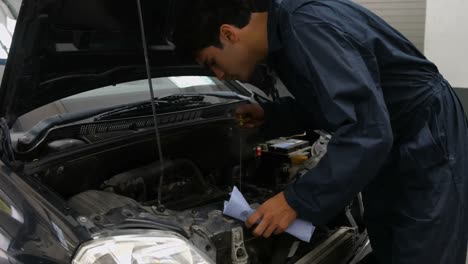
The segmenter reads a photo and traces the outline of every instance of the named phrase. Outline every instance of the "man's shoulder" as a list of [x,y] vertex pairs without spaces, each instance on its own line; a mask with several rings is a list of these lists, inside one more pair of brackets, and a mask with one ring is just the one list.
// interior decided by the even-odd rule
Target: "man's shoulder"
[[286,12],[292,13],[301,8],[301,7],[312,6],[325,6],[332,7],[336,5],[337,4],[339,5],[344,0],[273,0],[273,3],[283,11]]
[[314,0],[273,0],[273,4],[276,5],[278,11],[279,10],[281,12],[292,13],[298,8],[303,5],[306,4],[314,2]]
[[[351,24],[364,17],[368,17],[370,16],[365,14],[370,12],[350,0],[273,0],[279,17],[288,17],[288,21],[290,22],[296,18],[302,24],[305,19],[307,23],[323,23],[333,25],[333,27],[338,28],[344,31],[349,28]],[[288,16],[280,16],[286,14]]]

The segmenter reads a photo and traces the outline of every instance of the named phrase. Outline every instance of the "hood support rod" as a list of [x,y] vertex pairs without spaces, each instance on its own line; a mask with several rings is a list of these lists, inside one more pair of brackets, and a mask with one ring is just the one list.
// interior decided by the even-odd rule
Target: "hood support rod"
[[161,174],[159,180],[158,191],[157,204],[158,211],[165,211],[164,207],[161,201],[162,193],[161,195],[164,173],[164,162],[161,142],[159,130],[157,122],[156,102],[154,96],[151,74],[149,59],[147,42],[146,41],[146,35],[144,25],[142,10],[141,2],[140,0],[136,0],[137,2],[139,19],[141,34],[142,43],[144,54],[145,61],[146,71],[149,87],[152,105],[152,109],[154,122],[155,134],[157,142],[158,151],[161,168]]

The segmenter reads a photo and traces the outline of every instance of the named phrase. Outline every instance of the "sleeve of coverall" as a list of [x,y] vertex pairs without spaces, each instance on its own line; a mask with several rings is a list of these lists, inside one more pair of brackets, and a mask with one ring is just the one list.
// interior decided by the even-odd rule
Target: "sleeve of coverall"
[[264,103],[261,105],[265,112],[265,122],[261,127],[262,135],[269,139],[281,136],[287,136],[302,133],[308,130],[314,129],[317,127],[311,127],[315,124],[310,120],[307,122],[307,116],[304,111],[292,97],[280,97],[277,101]]
[[311,91],[318,96],[319,106],[326,120],[333,128],[334,134],[328,146],[328,151],[317,167],[313,169],[285,189],[285,196],[289,204],[298,213],[298,217],[311,221],[315,224],[322,224],[341,211],[351,199],[368,184],[382,166],[390,151],[393,143],[393,137],[388,112],[378,80],[377,71],[369,70],[369,64],[377,67],[374,55],[353,38],[335,27],[296,10],[296,13],[291,16],[291,29],[285,40],[288,59],[294,64],[294,68],[312,83]]

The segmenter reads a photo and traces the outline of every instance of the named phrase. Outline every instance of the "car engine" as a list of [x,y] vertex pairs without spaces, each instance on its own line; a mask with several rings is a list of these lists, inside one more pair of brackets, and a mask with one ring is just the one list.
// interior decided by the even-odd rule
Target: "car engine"
[[[217,175],[207,175],[192,160],[185,158],[174,158],[166,160],[163,167],[158,161],[119,173],[102,182],[97,189],[84,191],[72,196],[68,201],[69,205],[82,216],[90,220],[87,225],[90,229],[94,228],[105,229],[128,228],[149,228],[174,231],[184,235],[198,248],[217,263],[300,263],[301,259],[310,263],[336,263],[336,253],[327,252],[325,245],[341,248],[340,259],[354,250],[357,244],[356,236],[358,227],[350,225],[349,218],[339,216],[331,226],[318,226],[310,243],[301,242],[288,234],[277,235],[267,239],[253,236],[250,230],[245,228],[243,222],[223,215],[223,202],[229,199],[229,193],[234,185],[239,186],[253,209],[281,190],[290,182],[315,166],[326,152],[326,145],[331,136],[320,132],[314,143],[299,137],[289,138],[280,138],[244,148],[250,153],[246,159],[233,164],[227,169],[222,170],[223,179],[230,179],[222,184],[211,179]],[[159,184],[163,172],[165,176],[160,186]],[[318,262],[309,262],[313,259],[323,259]],[[161,196],[158,204],[159,191]]]

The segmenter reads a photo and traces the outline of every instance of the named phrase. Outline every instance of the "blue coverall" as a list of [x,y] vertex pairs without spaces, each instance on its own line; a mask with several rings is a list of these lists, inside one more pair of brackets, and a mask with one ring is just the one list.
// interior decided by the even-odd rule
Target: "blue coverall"
[[436,66],[425,58],[406,38],[369,10],[347,0],[272,0],[269,7],[268,26],[269,62],[295,99],[283,98],[278,102],[263,105],[266,115],[264,130],[293,131],[320,128],[334,133],[326,155],[317,167],[285,189],[286,199],[299,217],[321,225],[335,215],[359,192],[363,192],[366,222],[373,249],[380,263],[428,263],[465,264],[468,232],[468,126],[464,110],[449,83],[441,76]]

